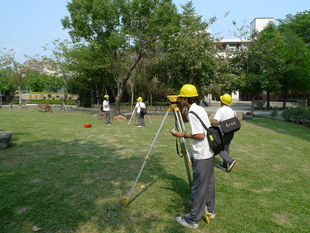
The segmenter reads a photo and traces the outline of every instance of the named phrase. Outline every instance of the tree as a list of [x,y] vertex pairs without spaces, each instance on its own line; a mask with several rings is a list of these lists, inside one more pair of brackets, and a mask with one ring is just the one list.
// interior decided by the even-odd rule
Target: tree
[[12,49],[2,49],[4,50],[0,50],[1,55],[0,58],[0,63],[1,67],[5,69],[8,72],[7,75],[10,76],[13,81],[16,85],[19,91],[19,105],[21,108],[22,100],[22,88],[24,75],[27,70],[27,67],[20,63],[16,61],[15,55],[15,51]]
[[284,98],[283,107],[286,108],[286,102],[289,90],[301,91],[305,93],[306,101],[309,95],[310,87],[310,50],[309,46],[310,38],[310,11],[305,11],[294,15],[287,15],[284,20],[280,20],[279,19],[280,23],[278,27],[285,39],[286,44],[286,48],[283,55],[286,59],[286,71],[281,79],[282,89],[284,93]]
[[277,90],[281,88],[280,80],[285,70],[285,58],[283,57],[283,53],[285,46],[284,38],[277,29],[274,24],[270,23],[258,36],[258,38],[253,40],[248,49],[241,52],[232,59],[232,63],[234,63],[236,68],[240,73],[240,90],[244,93],[249,93],[252,97],[252,115],[254,110],[254,105],[255,95],[263,91],[267,91],[267,107],[270,107],[270,102],[269,93]]
[[200,91],[205,91],[205,87],[210,85],[215,76],[216,59],[214,55],[215,53],[212,48],[213,47],[213,43],[207,30],[208,25],[206,22],[202,22],[201,17],[196,14],[195,9],[192,4],[192,1],[182,6],[183,10],[181,17],[179,31],[170,36],[166,43],[161,46],[161,56],[157,58],[153,67],[153,74],[156,76],[169,87],[177,92],[184,83],[191,83],[199,87]]
[[110,68],[117,85],[117,93],[115,99],[115,112],[119,115],[120,109],[120,104],[124,91],[124,87],[139,63],[145,55],[147,50],[161,38],[170,36],[174,26],[177,22],[177,9],[171,0],[130,0],[132,1],[118,0],[113,1],[107,0],[72,0],[67,6],[70,13],[70,17],[66,17],[62,21],[64,28],[70,29],[69,33],[75,43],[84,39],[87,43],[93,43],[101,47],[103,52],[108,55]]
[[80,100],[82,106],[89,106],[93,103],[99,104],[99,101],[102,100],[102,96],[108,92],[113,92],[113,88],[115,87],[111,72],[108,68],[108,59],[105,53],[101,50],[101,46],[89,43],[88,45],[77,43],[73,45],[68,42],[63,42],[55,41],[54,43],[55,47],[53,51],[54,55],[54,60],[59,76],[63,77],[65,84],[65,92],[70,91],[70,92],[79,94]]
[[310,11],[308,10],[303,11],[305,12],[300,12],[294,15],[288,14],[285,19],[279,20],[280,24],[279,25],[279,29],[284,32],[285,31],[292,31],[306,43],[310,43]]

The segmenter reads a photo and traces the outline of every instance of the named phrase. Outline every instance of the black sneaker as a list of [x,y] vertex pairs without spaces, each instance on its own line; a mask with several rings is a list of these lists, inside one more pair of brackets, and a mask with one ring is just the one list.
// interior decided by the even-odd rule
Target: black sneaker
[[236,162],[234,159],[231,163],[231,165],[230,163],[227,169],[227,172],[230,172],[234,166]]
[[217,167],[223,170],[228,172],[228,169],[226,165],[222,164],[218,164]]

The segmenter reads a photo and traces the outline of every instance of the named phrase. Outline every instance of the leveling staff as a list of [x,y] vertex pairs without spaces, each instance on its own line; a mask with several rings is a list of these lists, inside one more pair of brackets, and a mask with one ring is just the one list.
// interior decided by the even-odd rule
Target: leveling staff
[[[191,127],[191,133],[172,131],[171,134],[176,137],[183,137],[193,139],[193,169],[192,198],[191,210],[189,214],[182,217],[180,216],[176,218],[177,222],[186,227],[195,228],[199,228],[199,221],[205,212],[210,212],[211,219],[215,217],[215,193],[214,170],[214,161],[213,152],[209,145],[208,141],[206,137],[207,134],[204,128],[199,121],[193,114],[189,113],[188,117]],[[192,111],[196,113],[206,125],[207,127],[211,127],[207,112],[200,106],[195,103],[198,93],[196,87],[190,84],[187,84],[182,87],[178,96],[178,100],[180,105],[189,109],[188,112]]]

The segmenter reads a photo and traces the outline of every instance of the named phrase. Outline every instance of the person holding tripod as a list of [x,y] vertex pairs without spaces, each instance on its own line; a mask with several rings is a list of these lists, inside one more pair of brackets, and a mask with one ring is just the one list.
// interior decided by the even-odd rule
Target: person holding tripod
[[112,124],[110,122],[110,110],[109,99],[109,95],[105,94],[107,95],[104,95],[103,101],[103,105],[102,110],[105,114],[105,123],[108,125]]
[[184,216],[179,216],[176,218],[177,222],[183,226],[191,228],[199,228],[199,222],[205,212],[209,213],[211,218],[215,218],[215,192],[214,169],[214,159],[213,152],[209,145],[207,138],[207,133],[197,117],[189,112],[195,112],[200,119],[205,123],[207,127],[211,126],[207,113],[204,108],[196,104],[198,95],[196,87],[190,84],[185,84],[181,89],[178,98],[179,105],[183,108],[188,108],[188,117],[191,128],[191,133],[185,132],[171,131],[171,134],[176,137],[180,137],[189,138],[193,140],[192,146],[193,144],[192,153],[193,157],[192,159],[193,179],[191,191],[192,201],[190,213]]
[[145,113],[146,109],[146,106],[144,102],[141,101],[143,101],[142,97],[138,97],[137,102],[135,106],[136,110],[137,110],[138,120],[138,127],[145,127],[144,118]]

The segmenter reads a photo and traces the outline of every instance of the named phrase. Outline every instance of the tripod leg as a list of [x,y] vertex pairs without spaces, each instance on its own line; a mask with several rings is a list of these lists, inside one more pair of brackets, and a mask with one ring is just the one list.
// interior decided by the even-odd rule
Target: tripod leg
[[134,115],[136,109],[135,107],[131,115],[130,119],[128,123],[129,126]]
[[[184,161],[187,173],[189,184],[190,188],[192,184],[192,180],[191,167],[192,165],[190,157],[190,153],[188,149],[187,150],[186,142],[184,138],[180,138],[181,150],[182,155],[183,153]],[[185,132],[185,126],[181,116],[181,114],[179,110],[175,110],[177,111],[174,111],[176,120],[177,131]]]
[[139,171],[138,176],[137,176],[135,181],[127,197],[124,198],[124,202],[126,206],[127,205],[131,196],[138,181],[141,175],[143,170],[146,163],[149,159],[151,155],[151,153],[154,147],[159,135],[164,124],[166,120],[169,113],[169,109],[166,113],[164,118],[160,126],[154,139],[150,149],[147,155],[146,156],[144,161]]
[[149,116],[147,115],[146,115],[150,122],[152,125],[152,122]]

